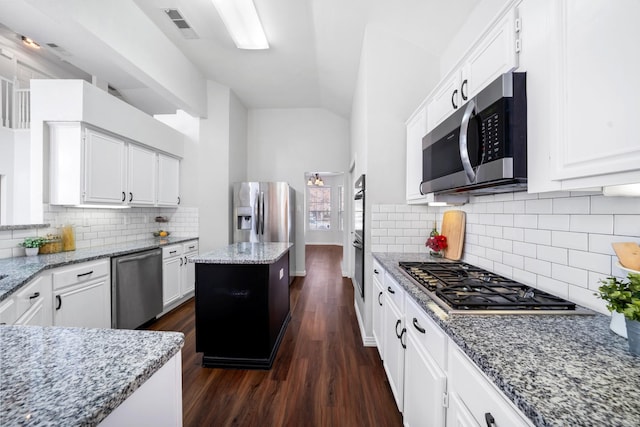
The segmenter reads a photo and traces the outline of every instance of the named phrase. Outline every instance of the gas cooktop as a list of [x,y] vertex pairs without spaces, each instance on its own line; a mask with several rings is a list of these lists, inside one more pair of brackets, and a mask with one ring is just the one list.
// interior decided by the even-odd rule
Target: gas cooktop
[[402,271],[426,291],[431,298],[449,313],[462,314],[591,314],[593,313],[573,303],[548,293],[463,262],[399,262]]

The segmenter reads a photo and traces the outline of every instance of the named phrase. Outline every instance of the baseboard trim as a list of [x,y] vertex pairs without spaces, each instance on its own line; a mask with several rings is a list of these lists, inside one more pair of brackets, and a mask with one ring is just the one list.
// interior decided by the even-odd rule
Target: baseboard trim
[[357,303],[354,298],[354,308],[356,315],[361,335],[363,344],[366,347],[376,347],[375,337],[366,335],[364,325],[358,308]]
[[306,275],[306,270],[302,270],[300,271],[295,271],[294,274],[295,277],[305,277]]

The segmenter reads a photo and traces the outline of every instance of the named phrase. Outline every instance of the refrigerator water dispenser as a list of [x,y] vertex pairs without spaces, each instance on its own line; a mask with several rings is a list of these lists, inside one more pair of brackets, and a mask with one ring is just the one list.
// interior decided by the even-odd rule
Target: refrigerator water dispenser
[[237,207],[237,230],[252,230],[252,211],[251,207]]

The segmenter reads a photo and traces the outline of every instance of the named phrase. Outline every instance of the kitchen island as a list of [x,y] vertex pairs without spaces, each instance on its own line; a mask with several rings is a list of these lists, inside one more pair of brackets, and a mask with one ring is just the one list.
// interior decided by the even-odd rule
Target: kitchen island
[[[479,315],[447,314],[417,285],[402,272],[398,265],[400,261],[434,261],[424,254],[398,253],[373,253],[374,259],[390,278],[401,286],[411,304],[416,303],[449,338],[449,365],[452,359],[451,354],[454,347],[460,349],[504,397],[525,416],[529,424],[539,427],[562,426],[623,426],[636,427],[640,425],[640,357],[630,354],[626,340],[612,332],[609,327],[610,317],[601,314],[585,315],[535,315],[483,314]],[[409,319],[407,328],[415,327]],[[447,374],[455,376],[455,370]]]
[[222,367],[270,369],[272,365],[290,317],[289,292],[289,250],[293,245],[289,243],[235,243],[189,259],[196,264],[195,315],[196,319],[196,351],[203,353],[203,367]]
[[173,426],[182,425],[181,351],[184,341],[183,333],[97,329],[22,326],[0,326],[0,426],[32,425],[45,426],[91,426],[144,425]]

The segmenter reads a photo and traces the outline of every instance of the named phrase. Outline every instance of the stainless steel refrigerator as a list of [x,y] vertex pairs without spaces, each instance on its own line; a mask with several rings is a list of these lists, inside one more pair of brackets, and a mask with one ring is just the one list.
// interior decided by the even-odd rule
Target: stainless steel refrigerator
[[[235,243],[242,242],[288,242],[295,243],[295,191],[285,182],[243,182],[234,184],[233,209],[232,217],[233,237]],[[290,275],[291,281],[295,270],[295,251],[292,246],[289,254],[290,264]]]

